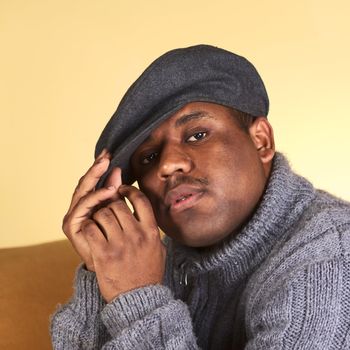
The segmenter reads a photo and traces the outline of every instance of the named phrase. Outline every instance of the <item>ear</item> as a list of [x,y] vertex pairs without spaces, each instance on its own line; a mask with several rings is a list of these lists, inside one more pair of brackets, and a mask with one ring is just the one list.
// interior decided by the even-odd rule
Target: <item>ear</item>
[[254,119],[252,124],[249,128],[249,134],[257,150],[259,156],[262,162],[265,166],[269,166],[274,156],[275,152],[275,147],[273,131],[272,127],[268,121],[265,117],[258,117]]

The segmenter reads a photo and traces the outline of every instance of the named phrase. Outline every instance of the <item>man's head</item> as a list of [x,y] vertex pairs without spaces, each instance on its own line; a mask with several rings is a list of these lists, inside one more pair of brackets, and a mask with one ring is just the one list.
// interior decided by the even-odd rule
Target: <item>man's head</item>
[[131,157],[131,165],[133,176],[138,179],[140,188],[150,200],[158,223],[163,231],[180,242],[189,246],[202,247],[215,244],[240,228],[253,213],[263,193],[269,173],[274,151],[273,132],[266,118],[260,117],[252,119],[218,104],[197,102],[187,104],[156,128],[147,139],[138,148]]
[[190,102],[210,102],[233,108],[241,112],[255,117],[262,116],[267,116],[269,105],[268,97],[263,83],[258,73],[252,64],[244,58],[228,51],[208,45],[198,45],[191,47],[169,51],[154,61],[134,83],[128,90],[119,105],[116,111],[104,129],[96,145],[95,156],[99,155],[103,148],[107,148],[112,155],[110,167],[106,174],[101,180],[96,188],[101,187],[113,167],[121,167],[123,171],[123,182],[132,183],[135,179],[131,177],[129,164],[130,156],[155,128]]
[[151,201],[159,225],[167,234],[188,245],[201,247],[211,245],[225,238],[229,233],[237,231],[253,212],[261,197],[268,177],[274,152],[273,132],[266,118],[269,106],[268,98],[263,82],[252,64],[242,57],[221,49],[206,45],[200,45],[187,48],[173,50],[163,55],[153,62],[128,90],[114,114],[103,131],[96,146],[95,155],[99,154],[106,147],[112,155],[109,169],[99,182],[96,188],[102,187],[114,166],[122,168],[123,182],[128,183],[138,180],[141,189]]

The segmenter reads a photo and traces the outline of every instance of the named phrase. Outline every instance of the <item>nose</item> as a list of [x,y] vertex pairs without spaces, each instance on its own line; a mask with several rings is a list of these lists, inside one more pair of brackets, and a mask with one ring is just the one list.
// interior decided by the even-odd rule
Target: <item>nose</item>
[[179,146],[172,144],[164,145],[161,153],[160,158],[158,169],[158,177],[162,180],[166,180],[170,176],[176,173],[184,173],[184,174],[188,173],[192,170],[193,166],[193,162],[190,156]]

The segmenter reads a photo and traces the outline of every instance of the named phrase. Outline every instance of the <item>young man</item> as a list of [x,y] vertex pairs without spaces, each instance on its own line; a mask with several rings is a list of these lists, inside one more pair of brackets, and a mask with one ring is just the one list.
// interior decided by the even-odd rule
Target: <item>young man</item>
[[[202,45],[171,51],[157,59],[130,88],[103,132],[96,146],[96,161],[79,182],[63,224],[63,230],[84,262],[77,270],[74,295],[68,304],[60,308],[52,318],[51,330],[54,349],[348,349],[350,345],[350,256],[350,205],[324,192],[317,190],[305,179],[293,173],[283,155],[275,152],[273,131],[266,118],[268,111],[268,98],[261,78],[251,64],[243,58],[218,48]],[[124,197],[132,203],[134,213],[125,204]],[[166,233],[165,239],[161,241],[158,226]],[[140,189],[130,186],[137,179]]]

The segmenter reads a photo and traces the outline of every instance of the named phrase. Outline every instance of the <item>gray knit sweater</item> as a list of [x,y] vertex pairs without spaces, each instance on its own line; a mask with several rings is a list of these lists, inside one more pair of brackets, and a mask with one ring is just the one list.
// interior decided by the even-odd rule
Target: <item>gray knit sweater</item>
[[218,247],[202,250],[181,246],[170,239],[166,240],[168,249],[166,273],[163,285],[152,285],[127,292],[106,305],[99,292],[95,274],[87,271],[81,265],[77,270],[74,295],[69,303],[59,308],[53,316],[51,322],[51,333],[54,349],[213,349],[217,350],[226,349],[299,349],[350,349],[350,204],[321,191],[315,190],[309,182],[291,171],[287,162],[281,154],[277,154],[265,194],[255,214],[237,236],[229,238]]

